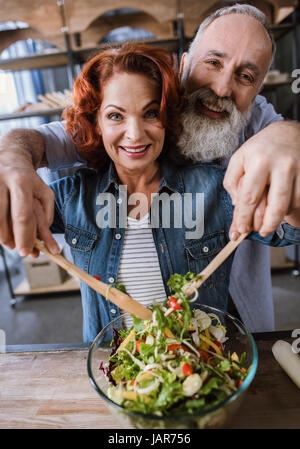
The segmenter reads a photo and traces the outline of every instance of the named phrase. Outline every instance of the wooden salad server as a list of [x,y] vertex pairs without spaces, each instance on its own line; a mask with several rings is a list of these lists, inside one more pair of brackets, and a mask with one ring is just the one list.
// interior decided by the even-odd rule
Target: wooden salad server
[[250,233],[243,233],[235,240],[230,240],[228,243],[217,255],[205,268],[199,275],[201,276],[198,281],[195,281],[185,285],[183,289],[184,293],[188,296],[194,295],[196,291],[216,270],[232,253],[247,236]]
[[42,252],[46,255],[58,265],[88,285],[113,303],[121,309],[141,319],[148,320],[152,320],[152,311],[121,291],[95,278],[79,268],[61,255],[53,255],[39,239],[35,239],[35,248]]

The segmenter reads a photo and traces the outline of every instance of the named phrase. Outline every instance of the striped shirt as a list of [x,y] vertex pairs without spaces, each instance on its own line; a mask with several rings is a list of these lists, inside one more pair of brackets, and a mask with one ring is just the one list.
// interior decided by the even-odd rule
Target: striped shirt
[[[125,233],[122,251],[120,259],[118,275],[118,283],[125,286],[128,294],[143,305],[148,306],[152,304],[154,300],[158,302],[162,302],[167,298],[163,282],[157,253],[150,224],[149,212],[142,219],[137,220],[127,216],[127,227]],[[127,328],[132,325],[132,318],[129,317],[124,321]]]

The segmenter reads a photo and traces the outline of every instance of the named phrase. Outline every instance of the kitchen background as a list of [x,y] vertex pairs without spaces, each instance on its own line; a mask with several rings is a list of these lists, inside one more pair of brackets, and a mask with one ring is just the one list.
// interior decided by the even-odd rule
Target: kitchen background
[[[171,49],[179,58],[188,45],[201,21],[215,9],[234,2],[208,0],[204,1],[192,0],[155,0],[151,2],[131,0],[84,0],[33,1],[15,0],[9,2],[0,0],[0,136],[15,127],[30,128],[54,120],[59,120],[63,109],[69,102],[73,81],[87,59],[109,43],[114,45],[127,40],[142,40]],[[16,252],[0,247],[0,326],[5,332],[7,345],[78,342],[82,340],[81,327],[81,300],[77,280],[68,277],[47,259],[21,259]],[[247,1],[261,10],[269,17],[277,43],[276,58],[266,79],[262,93],[286,119],[300,120],[300,93],[292,93],[293,69],[300,68],[300,9],[297,0]],[[300,328],[300,283],[299,266],[300,252],[297,246],[286,249],[271,249],[271,263],[276,329],[291,329]],[[38,173],[47,183],[72,172],[73,168],[56,171],[41,169]],[[68,252],[61,237],[57,237],[63,247],[68,258]]]

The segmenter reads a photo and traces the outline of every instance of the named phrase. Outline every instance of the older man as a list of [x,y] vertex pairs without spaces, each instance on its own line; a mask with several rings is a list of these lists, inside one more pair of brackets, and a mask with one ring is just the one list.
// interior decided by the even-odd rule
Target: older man
[[[182,154],[192,161],[221,159],[223,164],[227,164],[229,158],[242,142],[267,124],[281,119],[258,93],[262,86],[265,75],[269,68],[275,52],[275,43],[264,15],[253,7],[237,5],[219,10],[206,19],[200,27],[188,53],[183,56],[181,66],[182,81],[190,104],[183,116],[183,131],[179,144]],[[230,286],[230,293],[243,319],[252,330],[274,329],[274,317],[271,284],[269,254],[267,249],[248,241],[242,244],[236,253],[232,270]],[[271,225],[267,216],[264,223],[258,210],[254,217],[254,227],[260,230],[261,234],[267,234]],[[240,214],[236,224],[240,232],[247,232],[252,224]],[[253,181],[251,188],[253,197],[260,198],[262,183]],[[262,177],[262,171],[258,169],[257,176]]]
[[[183,56],[181,67],[182,80],[190,104],[184,115],[184,130],[179,143],[180,152],[188,161],[221,160],[224,165],[237,148],[248,139],[230,160],[225,180],[225,186],[229,192],[235,205],[235,218],[232,230],[244,232],[252,226],[264,236],[278,228],[283,218],[293,209],[300,207],[300,152],[299,148],[300,134],[299,124],[291,122],[272,123],[283,120],[262,97],[258,96],[265,75],[271,63],[275,47],[265,16],[255,8],[247,5],[238,5],[219,10],[208,18],[201,26],[188,53]],[[1,147],[0,195],[2,195],[2,209],[0,239],[11,248],[16,245],[21,255],[31,253],[33,246],[33,230],[39,227],[41,236],[55,253],[55,244],[48,227],[52,214],[51,204],[52,195],[35,174],[32,164],[36,167],[47,165],[51,168],[65,167],[81,161],[70,137],[65,131],[63,122],[57,122],[32,130],[15,130],[2,138]],[[272,330],[274,326],[273,307],[268,249],[250,242],[244,242],[235,256],[231,279],[230,292],[241,317],[252,331]],[[266,211],[260,198],[268,191]],[[11,216],[12,226],[7,223],[6,215]],[[11,208],[9,212],[9,197]]]

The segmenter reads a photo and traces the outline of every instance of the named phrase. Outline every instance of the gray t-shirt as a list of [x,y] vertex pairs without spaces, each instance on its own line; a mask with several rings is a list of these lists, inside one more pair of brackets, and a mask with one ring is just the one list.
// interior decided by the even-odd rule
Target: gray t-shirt
[[[270,252],[268,247],[251,241],[244,241],[238,248],[235,254],[231,274],[229,291],[242,320],[251,332],[273,331],[275,327],[270,266]],[[43,134],[49,169],[55,170],[77,166],[86,164],[80,157],[70,137],[65,131],[64,122],[53,122],[36,128]],[[269,124],[276,121],[283,120],[282,116],[276,113],[272,105],[268,103],[264,97],[258,95],[255,100],[251,117],[240,139],[240,145],[252,136]]]

